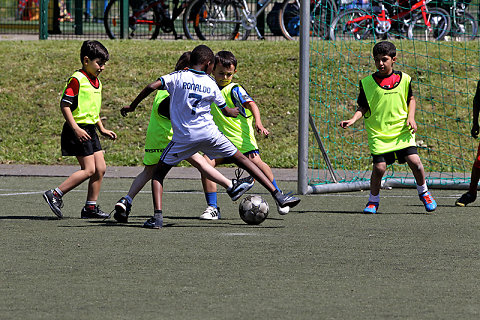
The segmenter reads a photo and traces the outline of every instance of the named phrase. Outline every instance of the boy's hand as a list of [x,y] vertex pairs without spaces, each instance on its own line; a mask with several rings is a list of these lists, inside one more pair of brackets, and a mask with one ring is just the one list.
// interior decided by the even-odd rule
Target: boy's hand
[[412,134],[416,133],[417,129],[417,126],[415,120],[413,120],[407,119],[407,126],[410,126],[410,130]]
[[236,118],[239,115],[240,111],[238,107],[232,108],[226,107],[222,109],[221,109],[223,114],[227,117],[232,117]]
[[267,138],[269,134],[269,132],[265,127],[264,128],[262,124],[255,124],[256,131],[260,134],[262,134],[266,136]]
[[477,138],[479,133],[479,124],[477,123],[473,123],[471,131],[471,135],[473,138]]
[[116,133],[110,130],[105,130],[100,132],[103,136],[107,137],[112,140],[115,140],[117,137]]
[[347,120],[341,121],[339,125],[344,129],[345,129],[354,124],[356,122],[351,119]]
[[132,112],[136,109],[134,107],[133,109],[130,105],[128,106],[124,106],[120,111],[121,115],[124,117],[128,114],[126,113]]
[[76,129],[74,129],[74,132],[77,138],[80,142],[84,142],[90,140],[91,138],[87,132],[83,129],[79,127]]

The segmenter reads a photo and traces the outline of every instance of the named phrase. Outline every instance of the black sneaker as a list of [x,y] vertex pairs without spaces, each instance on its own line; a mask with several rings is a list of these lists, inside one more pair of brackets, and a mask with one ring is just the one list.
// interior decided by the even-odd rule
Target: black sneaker
[[144,228],[157,229],[159,229],[163,227],[163,218],[160,214],[160,216],[154,216],[148,219],[143,225]]
[[243,194],[253,187],[254,183],[254,178],[250,176],[249,176],[245,178],[240,178],[243,172],[243,170],[239,169],[235,170],[236,178],[231,180],[233,185],[231,189],[227,190],[227,194],[230,196],[233,201],[235,201],[240,198]]
[[279,191],[274,195],[275,202],[282,208],[289,206],[288,207],[292,208],[299,204],[301,200],[300,198],[295,197],[288,194],[286,195]]
[[456,200],[455,205],[460,207],[464,207],[471,203],[473,203],[476,199],[476,195],[471,195],[471,194],[467,192],[468,193],[463,194],[460,198]]
[[114,218],[117,222],[124,223],[128,222],[128,217],[130,213],[132,205],[129,203],[125,197],[122,197],[116,204],[114,210],[115,210],[114,217]]
[[95,205],[92,209],[85,206],[82,209],[81,214],[81,218],[84,219],[88,219],[92,218],[97,219],[104,219],[109,218],[109,214],[104,212],[101,210],[100,209],[98,205]]
[[63,202],[61,198],[56,195],[55,196],[54,190],[48,190],[42,195],[45,200],[49,205],[54,214],[59,218],[63,218],[63,213],[62,215],[61,209],[63,206]]

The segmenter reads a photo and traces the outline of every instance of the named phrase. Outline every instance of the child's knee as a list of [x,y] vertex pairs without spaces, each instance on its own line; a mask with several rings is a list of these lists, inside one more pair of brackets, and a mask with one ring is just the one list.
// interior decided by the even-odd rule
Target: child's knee
[[386,163],[384,162],[380,162],[378,163],[374,163],[373,166],[373,171],[376,173],[383,175],[385,173],[386,169]]

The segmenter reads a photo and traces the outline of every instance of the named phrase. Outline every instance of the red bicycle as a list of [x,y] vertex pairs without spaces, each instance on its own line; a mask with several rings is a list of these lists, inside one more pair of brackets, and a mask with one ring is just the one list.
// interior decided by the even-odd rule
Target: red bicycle
[[451,27],[451,19],[448,13],[444,9],[438,8],[428,8],[426,4],[431,1],[427,0],[423,0],[407,6],[396,3],[392,8],[399,12],[390,17],[388,12],[385,8],[383,1],[378,1],[380,6],[373,6],[367,11],[358,8],[348,9],[342,12],[335,18],[330,27],[330,39],[335,40],[363,40],[367,39],[371,36],[381,39],[386,39],[390,37],[431,41],[443,39],[448,33]]

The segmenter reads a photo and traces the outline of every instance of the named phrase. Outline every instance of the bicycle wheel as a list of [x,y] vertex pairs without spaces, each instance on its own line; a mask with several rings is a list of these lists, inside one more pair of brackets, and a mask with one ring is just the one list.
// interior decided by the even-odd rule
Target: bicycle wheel
[[[328,39],[329,35],[328,29],[331,23],[334,19],[337,11],[337,7],[334,1],[330,0],[323,0],[315,2],[311,2],[310,13],[311,24],[310,31],[310,36],[323,39]],[[300,35],[300,0],[285,0],[282,5],[279,11],[279,22],[282,34],[287,40],[297,40]]]
[[184,33],[188,39],[195,39],[195,35],[200,40],[245,40],[248,36],[251,30],[244,30],[240,31],[241,27],[240,9],[235,1],[223,0],[194,0],[186,8],[183,18]]
[[470,13],[466,12],[460,12],[462,13],[457,12],[456,16],[454,18],[451,29],[450,34],[454,40],[461,41],[465,41],[474,40],[477,35],[478,31],[478,23],[475,19]]
[[447,35],[450,30],[451,26],[451,20],[449,14],[444,9],[438,8],[428,8],[427,14],[427,19],[431,25],[430,30],[425,23],[423,16],[421,13],[414,16],[408,30],[408,38],[410,39],[430,41],[441,40]]
[[[129,17],[128,21],[129,25],[128,32],[128,38],[143,39],[157,39],[160,30],[161,22],[159,9],[158,5],[148,4],[145,8],[138,11],[134,14],[131,6],[129,4]],[[104,14],[104,24],[107,35],[111,39],[115,39],[120,37],[121,26],[120,9],[120,1],[116,0],[111,0],[106,7]]]
[[369,15],[368,13],[360,9],[347,9],[339,14],[333,21],[330,27],[329,33],[331,40],[363,40],[368,38],[372,33],[372,26],[375,24],[371,18],[362,18]]

